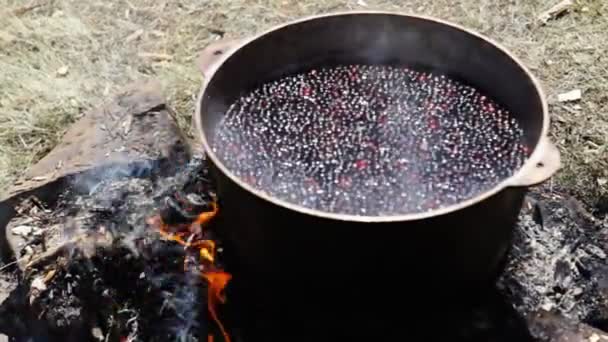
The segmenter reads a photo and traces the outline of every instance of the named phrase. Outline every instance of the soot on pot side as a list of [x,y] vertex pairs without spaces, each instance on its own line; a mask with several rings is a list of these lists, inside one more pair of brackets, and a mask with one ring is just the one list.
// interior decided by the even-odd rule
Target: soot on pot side
[[372,216],[423,212],[457,203],[490,189],[518,169],[527,157],[528,149],[522,142],[523,130],[507,110],[474,88],[445,76],[401,67],[356,65],[346,65],[312,70],[267,83],[240,98],[230,107],[219,125],[213,144],[214,151],[227,168],[250,185],[274,197],[309,208],[336,213]]

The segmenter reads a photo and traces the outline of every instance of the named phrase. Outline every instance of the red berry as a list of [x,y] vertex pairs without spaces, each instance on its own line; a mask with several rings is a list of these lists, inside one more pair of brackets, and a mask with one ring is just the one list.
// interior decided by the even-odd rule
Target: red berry
[[368,167],[368,161],[366,160],[357,160],[355,163],[355,167],[359,170],[363,170]]

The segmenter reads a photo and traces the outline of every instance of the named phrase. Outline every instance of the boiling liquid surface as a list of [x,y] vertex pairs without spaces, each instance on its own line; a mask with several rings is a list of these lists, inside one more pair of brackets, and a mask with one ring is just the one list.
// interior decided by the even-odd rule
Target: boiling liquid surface
[[514,173],[525,161],[529,149],[522,143],[523,131],[508,111],[475,89],[442,75],[418,71],[407,68],[383,66],[349,65],[313,70],[265,84],[240,98],[231,106],[218,126],[212,148],[224,165],[238,177],[255,188],[279,199],[312,209],[341,214],[372,216],[420,213],[455,204],[489,190]]

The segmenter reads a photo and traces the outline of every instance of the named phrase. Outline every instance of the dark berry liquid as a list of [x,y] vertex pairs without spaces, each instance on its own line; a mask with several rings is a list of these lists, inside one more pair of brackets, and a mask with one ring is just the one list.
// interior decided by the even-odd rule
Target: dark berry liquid
[[248,184],[277,198],[306,207],[327,212],[369,216],[406,214],[424,212],[458,203],[490,189],[515,172],[525,161],[527,149],[522,142],[523,131],[509,112],[475,89],[442,75],[395,67],[351,65],[313,70],[265,84],[237,100],[229,109],[218,127],[213,146],[214,151],[227,168]]

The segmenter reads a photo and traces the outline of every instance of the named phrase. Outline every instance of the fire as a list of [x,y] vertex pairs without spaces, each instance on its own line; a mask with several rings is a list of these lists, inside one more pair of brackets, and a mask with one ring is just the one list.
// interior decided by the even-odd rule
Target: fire
[[[209,272],[203,272],[202,275],[209,283],[208,290],[208,309],[212,318],[218,326],[224,338],[224,342],[230,342],[230,338],[221,321],[217,315],[216,307],[217,307],[219,303],[225,303],[226,299],[223,290],[231,278],[231,275],[225,272],[219,271],[213,271]],[[212,337],[210,337],[211,341]]]
[[[202,238],[203,229],[218,213],[218,206],[215,202],[211,202],[211,211],[200,213],[197,217],[191,224],[169,225],[164,223],[159,214],[148,219],[148,224],[154,227],[157,227],[162,237],[168,240],[173,241],[191,250],[198,250],[201,273],[201,277],[207,281],[208,285],[208,310],[212,318],[219,328],[225,342],[231,342],[230,337],[218,316],[217,311],[218,305],[225,303],[226,299],[225,295],[223,291],[230,280],[232,276],[218,268],[215,263],[216,257],[216,245],[214,241]],[[213,336],[211,334],[207,337],[209,342],[214,342]],[[184,265],[185,270],[187,270],[187,260],[185,260]]]

